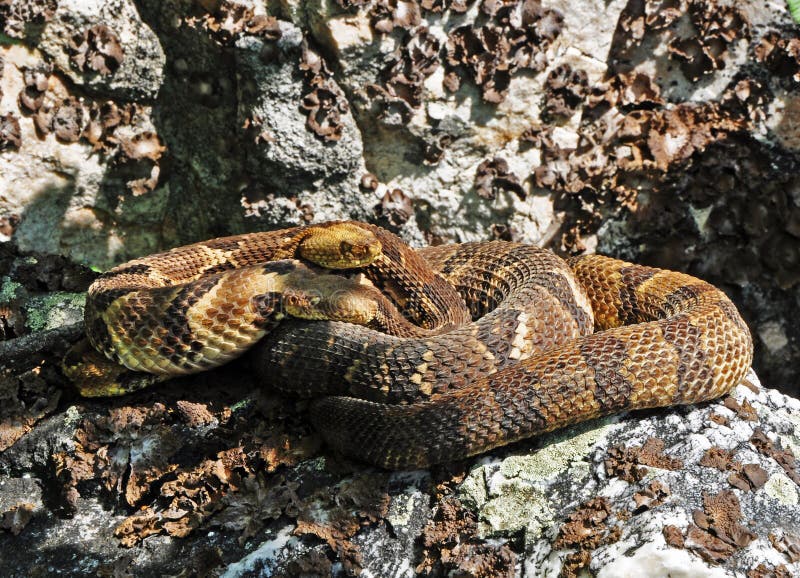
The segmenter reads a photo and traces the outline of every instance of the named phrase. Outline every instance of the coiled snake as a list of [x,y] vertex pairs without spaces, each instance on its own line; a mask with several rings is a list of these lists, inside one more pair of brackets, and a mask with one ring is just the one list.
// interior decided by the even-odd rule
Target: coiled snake
[[[212,240],[129,262],[106,273],[90,288],[86,314],[87,334],[94,347],[119,364],[163,378],[219,365],[252,347],[254,364],[270,385],[314,398],[310,406],[310,418],[331,448],[389,469],[423,467],[468,456],[570,424],[625,410],[695,403],[722,396],[743,378],[752,360],[752,337],[734,305],[718,288],[688,275],[642,266],[596,255],[578,256],[567,263],[544,249],[508,242],[469,243],[412,250],[388,232],[364,223],[338,222]],[[101,382],[96,372],[82,378],[73,370],[71,376],[84,395],[115,395],[133,388]],[[298,257],[335,270],[358,267],[361,277],[341,278],[299,263]],[[288,315],[328,320],[276,322]]]

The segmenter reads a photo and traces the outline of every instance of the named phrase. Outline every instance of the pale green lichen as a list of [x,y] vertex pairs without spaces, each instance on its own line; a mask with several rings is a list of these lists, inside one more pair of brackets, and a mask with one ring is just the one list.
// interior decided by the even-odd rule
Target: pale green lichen
[[79,321],[83,318],[83,311],[86,295],[81,293],[54,292],[46,295],[34,297],[26,302],[25,307],[26,324],[32,333],[49,330]]
[[0,304],[6,305],[19,297],[19,290],[23,288],[21,284],[11,280],[7,276],[2,278],[2,283],[0,286]]
[[318,456],[318,457],[307,460],[301,463],[310,471],[319,472],[327,471],[328,463],[328,459],[324,456]]
[[473,469],[459,487],[458,494],[463,504],[477,512],[480,521],[479,531],[482,536],[508,535],[525,529],[527,542],[538,539],[544,529],[553,523],[553,512],[549,504],[551,497],[545,495],[539,483],[549,480],[565,472],[573,480],[579,481],[588,475],[590,466],[586,459],[595,444],[606,437],[616,420],[609,418],[600,422],[591,422],[544,436],[542,440],[545,447],[531,454],[510,456],[501,462],[483,465]]
[[[607,435],[612,426],[611,418],[602,421],[600,425],[593,423],[589,424],[590,430],[586,426],[577,428],[583,432],[576,434],[575,427],[549,435],[551,440],[544,439],[545,446],[534,454],[512,456],[503,461],[500,467],[500,471],[506,478],[516,477],[533,481],[541,481],[549,479],[568,469],[572,465],[584,464],[588,473],[588,465],[583,462],[583,458],[588,455],[592,447]],[[584,468],[579,468],[578,476]]]
[[65,424],[69,427],[77,427],[79,423],[81,423],[84,417],[76,406],[69,406],[64,413],[64,418]]
[[541,490],[527,483],[517,480],[510,480],[503,484],[498,496],[487,501],[480,512],[480,518],[479,531],[482,536],[487,537],[513,534],[525,528],[527,535],[539,535],[543,529],[552,524],[554,515],[549,505],[549,500]]
[[765,493],[782,504],[792,506],[797,505],[799,500],[797,488],[794,482],[782,473],[778,473],[771,476],[764,486]]
[[255,403],[255,399],[252,397],[245,397],[231,405],[230,409],[232,413],[236,413],[247,409]]
[[415,511],[415,495],[403,493],[392,497],[390,508],[385,518],[394,528],[399,528],[407,526],[411,521]]
[[458,490],[459,498],[466,507],[477,510],[483,507],[489,497],[488,494],[486,477],[487,473],[487,466],[480,466],[473,469],[463,481]]

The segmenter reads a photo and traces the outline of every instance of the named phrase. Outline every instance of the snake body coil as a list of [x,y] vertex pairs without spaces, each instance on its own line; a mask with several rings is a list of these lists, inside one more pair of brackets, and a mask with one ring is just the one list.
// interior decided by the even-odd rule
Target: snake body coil
[[[752,360],[752,337],[733,304],[719,289],[690,276],[593,255],[565,262],[541,248],[502,242],[472,243],[413,250],[377,227],[358,223],[336,223],[212,240],[122,265],[99,280],[88,296],[87,330],[96,348],[129,367],[168,374],[199,370],[236,356],[264,334],[271,310],[265,315],[252,303],[265,303],[265,294],[296,288],[296,277],[279,286],[265,284],[265,260],[307,258],[329,268],[362,266],[368,282],[388,294],[401,313],[388,311],[388,317],[401,314],[424,327],[420,330],[391,336],[362,326],[333,321],[283,322],[253,349],[257,367],[270,383],[315,398],[310,417],[329,445],[345,453],[388,468],[422,467],[471,455],[563,426],[623,410],[702,402],[723,395],[742,379]],[[348,256],[342,263],[319,253],[318,238],[327,236]],[[357,282],[342,285],[343,292],[358,292]],[[90,394],[116,394],[124,391],[99,389]],[[244,291],[250,283],[256,294]]]

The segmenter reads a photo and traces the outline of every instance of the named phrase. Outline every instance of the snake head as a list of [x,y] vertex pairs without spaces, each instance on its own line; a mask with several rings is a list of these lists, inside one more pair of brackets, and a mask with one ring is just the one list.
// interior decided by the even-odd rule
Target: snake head
[[322,298],[315,291],[292,288],[284,291],[282,298],[283,310],[290,315],[298,318],[315,320],[327,318],[323,312],[319,310],[318,305]]
[[330,269],[347,269],[363,267],[373,263],[382,253],[382,246],[376,235],[371,231],[354,223],[346,222],[338,222],[322,226],[313,226],[308,229],[305,237],[298,247],[299,256],[320,266]]
[[333,275],[321,275],[288,286],[284,291],[282,304],[286,313],[294,317],[310,320],[323,320],[338,321],[366,325],[374,319],[377,309],[376,290],[359,284],[353,280]]

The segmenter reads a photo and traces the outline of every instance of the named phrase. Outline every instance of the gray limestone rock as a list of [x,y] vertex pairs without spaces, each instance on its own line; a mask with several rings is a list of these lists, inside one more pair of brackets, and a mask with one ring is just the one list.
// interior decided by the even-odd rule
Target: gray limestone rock
[[[575,2],[454,2],[293,0],[232,2],[16,0],[0,4],[0,240],[25,251],[59,254],[103,269],[124,260],[203,238],[337,218],[365,218],[389,225],[414,244],[503,238],[539,243],[565,253],[596,251],[698,275],[730,293],[750,325],[756,342],[756,366],[767,384],[797,390],[800,235],[797,32],[783,3],[687,1],[665,10],[625,0]],[[798,401],[771,390],[739,387],[730,399],[697,407],[655,411],[580,425],[443,470],[389,475],[308,451],[294,462],[280,452],[296,446],[297,408],[249,392],[262,390],[241,370],[229,383],[216,374],[130,400],[90,403],[61,392],[57,365],[65,337],[58,330],[81,316],[78,288],[30,282],[26,298],[2,268],[0,333],[40,331],[49,351],[36,352],[37,333],[24,335],[25,364],[0,365],[0,399],[13,410],[0,421],[0,547],[6,574],[21,575],[47,571],[56,555],[71,573],[170,573],[227,567],[227,575],[312,571],[398,576],[491,570],[496,575],[552,576],[585,568],[593,575],[704,576],[798,574]],[[143,544],[121,551],[113,528],[129,523]],[[291,435],[258,425],[288,415]],[[337,503],[325,499],[327,487],[337,488]]]
[[127,0],[61,0],[38,40],[37,46],[71,81],[93,93],[118,98],[151,101],[158,95],[164,80],[165,54],[157,36],[141,19],[135,3]]
[[300,29],[287,22],[280,22],[281,37],[276,42],[247,36],[237,40],[235,53],[238,73],[238,124],[242,126],[247,168],[256,186],[275,195],[266,200],[247,200],[248,216],[267,225],[286,219],[281,206],[274,198],[279,197],[311,212],[306,217],[318,220],[341,218],[367,218],[371,212],[369,197],[360,189],[361,178],[365,173],[360,129],[353,118],[347,100],[321,56],[307,46]]
[[690,272],[722,287],[734,297],[757,335],[756,367],[768,383],[789,383],[800,351],[797,328],[781,319],[797,317],[800,208],[798,169],[796,30],[784,5],[710,0],[658,11],[627,1],[556,2],[346,2],[306,0],[180,3],[175,1],[56,2],[15,0],[0,7],[6,40],[0,47],[0,171],[0,240],[13,239],[22,249],[58,252],[101,268],[151,252],[210,237],[336,218],[366,218],[394,228],[413,244],[504,238],[547,245],[566,253],[599,250],[649,264]]

